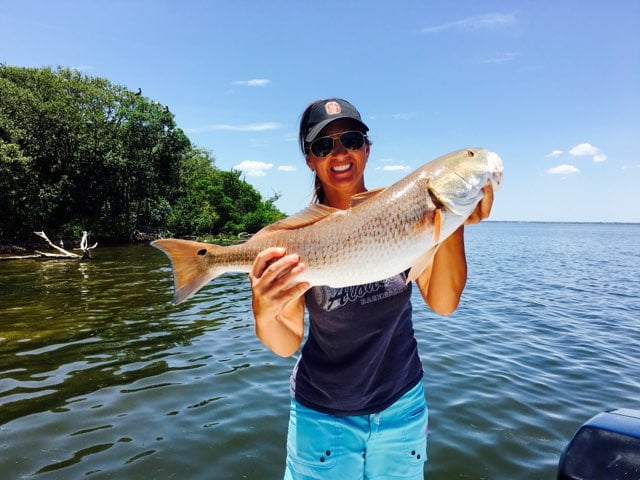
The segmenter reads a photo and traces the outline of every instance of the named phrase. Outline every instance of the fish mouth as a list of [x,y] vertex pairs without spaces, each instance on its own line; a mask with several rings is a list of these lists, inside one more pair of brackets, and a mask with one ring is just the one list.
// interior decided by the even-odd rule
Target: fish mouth
[[493,152],[487,152],[487,162],[489,169],[491,173],[490,178],[494,191],[498,191],[501,187],[503,182],[503,163],[501,157],[497,153]]

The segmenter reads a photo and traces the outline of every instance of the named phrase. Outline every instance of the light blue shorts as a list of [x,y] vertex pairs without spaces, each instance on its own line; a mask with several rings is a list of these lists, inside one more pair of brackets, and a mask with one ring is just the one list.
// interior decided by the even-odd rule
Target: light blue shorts
[[356,416],[337,416],[321,413],[303,406],[293,399],[291,403],[288,435],[285,480],[308,480],[409,479],[422,480],[427,447],[428,413],[422,380],[417,385],[388,408],[376,414]]

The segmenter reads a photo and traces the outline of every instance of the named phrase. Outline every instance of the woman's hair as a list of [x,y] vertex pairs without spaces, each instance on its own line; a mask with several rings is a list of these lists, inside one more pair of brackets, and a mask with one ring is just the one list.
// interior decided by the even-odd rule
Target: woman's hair
[[[299,145],[305,158],[308,154],[308,146],[305,140],[306,133],[307,133],[306,128],[311,110],[312,106],[316,103],[315,101],[310,103],[302,113],[299,126]],[[325,193],[322,185],[317,175],[314,172],[314,192],[310,204],[322,204],[325,200]]]
[[303,112],[300,119],[299,128],[299,145],[304,156],[306,156],[308,147],[305,140],[307,126],[312,106],[317,102],[314,101],[309,104]]
[[[309,104],[303,112],[300,119],[298,141],[302,152],[305,157],[309,154],[309,144],[304,140],[307,133],[307,126],[311,110],[311,109],[318,101],[314,101]],[[323,204],[325,201],[325,193],[322,184],[317,175],[314,172],[314,192],[310,204]],[[369,139],[365,134],[365,141],[367,145],[372,145]],[[354,128],[354,130],[363,130],[360,128]],[[366,134],[366,129],[362,132]]]

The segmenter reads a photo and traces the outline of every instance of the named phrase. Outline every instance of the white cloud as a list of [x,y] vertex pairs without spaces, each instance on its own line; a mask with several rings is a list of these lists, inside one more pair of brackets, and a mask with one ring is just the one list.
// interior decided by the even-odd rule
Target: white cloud
[[593,156],[601,152],[598,148],[588,143],[583,143],[576,146],[569,150],[569,154],[573,156]]
[[386,165],[381,167],[377,167],[377,170],[388,171],[407,171],[411,169],[411,167],[404,165],[397,164],[393,165]]
[[267,85],[271,83],[269,79],[252,79],[250,80],[240,80],[232,82],[235,85],[253,87],[262,87]]
[[623,165],[620,169],[624,171],[629,170],[640,170],[640,162],[639,164],[631,165]]
[[440,32],[453,29],[474,30],[481,30],[494,29],[500,27],[510,26],[516,23],[516,18],[515,14],[486,14],[468,17],[456,21],[448,22],[438,25],[424,28],[418,32],[425,34]]
[[265,176],[267,171],[273,168],[273,164],[259,161],[246,160],[233,167],[234,170],[242,171],[249,176]]
[[185,132],[190,133],[200,133],[210,131],[217,131],[219,130],[245,132],[256,132],[280,129],[281,128],[281,124],[274,122],[265,122],[263,123],[239,125],[223,124],[216,124],[202,127],[198,127],[185,129]]
[[290,172],[297,171],[297,167],[296,166],[288,165],[280,165],[282,166],[278,166],[277,169],[279,171]]
[[486,57],[480,57],[477,61],[477,63],[482,64],[492,64],[503,63],[514,60],[521,55],[519,52],[507,52],[505,53],[498,53],[494,55]]
[[607,161],[607,155],[598,148],[588,143],[584,143],[577,145],[570,150],[569,154],[573,156],[592,156],[595,163],[601,163]]
[[564,164],[546,170],[547,174],[555,175],[559,175],[572,174],[579,173],[579,169],[572,165]]
[[409,120],[411,117],[412,116],[408,113],[395,113],[397,114],[392,114],[392,118],[398,120]]
[[561,150],[555,149],[545,156],[545,158],[556,158],[562,155],[563,153],[563,151]]

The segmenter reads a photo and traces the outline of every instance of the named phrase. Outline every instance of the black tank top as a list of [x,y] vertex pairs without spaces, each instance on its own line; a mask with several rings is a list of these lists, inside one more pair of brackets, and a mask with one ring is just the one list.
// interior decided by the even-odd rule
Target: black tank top
[[423,371],[414,334],[411,316],[411,284],[406,284],[406,273],[370,284],[334,289],[326,286],[314,287],[306,293],[305,300],[310,322],[308,336],[291,378],[291,390],[295,400],[308,407],[326,413],[338,415],[360,415],[376,413],[387,408],[422,379]]

